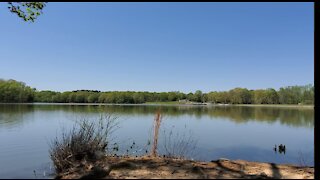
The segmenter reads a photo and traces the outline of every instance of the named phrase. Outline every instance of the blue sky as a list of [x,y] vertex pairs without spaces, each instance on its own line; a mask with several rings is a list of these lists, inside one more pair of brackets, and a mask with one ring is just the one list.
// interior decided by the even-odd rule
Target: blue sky
[[314,7],[313,3],[48,3],[43,13],[35,23],[27,23],[8,11],[6,3],[0,3],[0,78],[22,81],[39,90],[48,90],[62,91],[82,89],[89,89],[105,91],[119,90],[150,91],[172,91],[193,92],[198,89],[204,92],[227,90],[237,87],[244,87],[249,89],[270,88],[278,89],[283,86],[313,84],[314,80]]

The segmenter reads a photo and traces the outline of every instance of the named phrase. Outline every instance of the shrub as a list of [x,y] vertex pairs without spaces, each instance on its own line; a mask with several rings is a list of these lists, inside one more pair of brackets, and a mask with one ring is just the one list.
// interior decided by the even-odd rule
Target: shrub
[[108,153],[108,147],[111,143],[110,137],[113,132],[117,129],[118,125],[117,118],[113,117],[109,115],[101,115],[98,121],[90,121],[85,119],[77,122],[69,132],[63,131],[60,138],[57,137],[51,142],[49,151],[51,160],[53,161],[55,168],[56,172],[62,172],[74,166],[77,161],[86,160],[95,160],[103,153]]
[[173,128],[167,133],[164,129],[163,134],[164,138],[163,141],[164,155],[169,158],[177,158],[184,159],[192,157],[194,157],[195,150],[197,146],[197,141],[193,138],[193,134],[191,130],[187,132],[182,132],[184,133],[176,132]]

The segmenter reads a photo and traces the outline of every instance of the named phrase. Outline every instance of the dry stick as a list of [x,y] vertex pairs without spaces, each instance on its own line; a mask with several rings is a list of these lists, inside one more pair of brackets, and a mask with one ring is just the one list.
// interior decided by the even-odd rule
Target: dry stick
[[161,118],[162,120],[160,112],[158,111],[155,117],[154,122],[154,131],[153,144],[152,148],[151,155],[155,157],[156,155],[157,157],[157,150],[158,138],[159,130],[161,122]]

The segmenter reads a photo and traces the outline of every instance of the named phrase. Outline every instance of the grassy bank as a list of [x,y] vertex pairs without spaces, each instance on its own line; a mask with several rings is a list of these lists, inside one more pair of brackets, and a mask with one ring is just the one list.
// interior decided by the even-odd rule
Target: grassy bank
[[150,105],[198,105],[198,104],[210,106],[240,106],[257,107],[287,107],[292,108],[290,107],[299,108],[314,108],[314,105],[307,105],[289,104],[219,104],[205,103],[189,102],[188,102],[171,101],[167,102],[147,102],[143,104]]
[[187,104],[182,102],[176,101],[170,101],[168,102],[146,102],[143,104],[154,105],[159,105],[157,104],[162,105],[174,105]]

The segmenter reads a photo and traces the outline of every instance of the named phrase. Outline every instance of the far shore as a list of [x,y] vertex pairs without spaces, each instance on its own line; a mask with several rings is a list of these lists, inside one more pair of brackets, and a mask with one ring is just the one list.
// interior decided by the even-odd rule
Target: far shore
[[307,105],[287,104],[222,104],[202,103],[189,103],[169,102],[148,102],[140,104],[122,104],[102,103],[49,103],[36,102],[32,103],[0,103],[1,104],[8,104],[17,105],[21,104],[28,105],[86,105],[105,106],[103,105],[112,106],[196,106],[207,107],[211,107],[218,106],[216,107],[231,106],[235,106],[254,107],[276,107],[295,108],[314,108],[314,105]]

